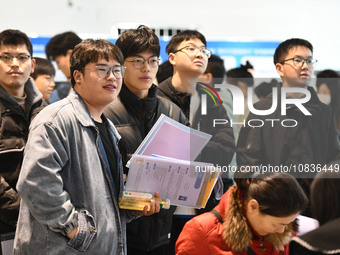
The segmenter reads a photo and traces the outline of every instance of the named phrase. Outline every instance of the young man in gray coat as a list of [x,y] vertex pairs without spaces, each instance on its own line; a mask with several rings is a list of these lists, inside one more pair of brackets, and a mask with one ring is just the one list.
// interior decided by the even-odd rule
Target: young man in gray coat
[[[14,244],[14,254],[126,254],[126,222],[131,220],[137,216],[136,212],[118,209],[118,197],[123,188],[123,175],[121,162],[117,144],[120,137],[112,123],[103,115],[103,111],[107,104],[116,99],[121,88],[124,72],[123,57],[119,49],[111,43],[105,40],[96,40],[88,39],[76,46],[72,53],[70,60],[72,77],[71,82],[74,89],[68,97],[45,108],[36,118],[30,128],[30,135],[25,152],[22,170],[17,186],[18,191],[23,200],[20,210],[19,221]],[[150,215],[160,210],[159,204],[152,203],[148,212],[146,206],[143,211],[137,214]]]

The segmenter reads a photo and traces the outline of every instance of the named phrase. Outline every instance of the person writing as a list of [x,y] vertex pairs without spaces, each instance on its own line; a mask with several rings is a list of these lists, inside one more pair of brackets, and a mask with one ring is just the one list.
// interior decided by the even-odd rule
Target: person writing
[[305,194],[296,179],[290,175],[285,173],[271,173],[261,174],[257,173],[253,174],[249,178],[249,173],[236,172],[235,177],[236,185],[229,188],[227,192],[223,195],[219,204],[215,207],[213,211],[195,217],[185,225],[176,243],[176,255],[195,255],[220,254],[227,255],[236,254],[240,255],[253,254],[288,254],[288,244],[290,240],[297,228],[295,220],[299,213],[307,206],[308,200]]

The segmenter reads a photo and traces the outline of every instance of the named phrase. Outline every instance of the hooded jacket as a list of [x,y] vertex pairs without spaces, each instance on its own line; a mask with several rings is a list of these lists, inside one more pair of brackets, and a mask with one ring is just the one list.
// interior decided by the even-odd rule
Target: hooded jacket
[[223,221],[223,224],[219,222],[218,218],[210,212],[205,213],[195,217],[187,222],[176,243],[176,255],[230,255],[234,254],[241,255],[246,255],[249,246],[254,253],[264,255],[269,254],[276,255],[283,254],[288,255],[288,244],[294,232],[294,228],[293,223],[288,225],[282,234],[270,234],[263,238],[253,231],[242,211],[237,205],[241,202],[232,195],[237,186],[232,186],[222,197],[220,203],[213,209],[218,211]]
[[0,234],[15,231],[15,228],[19,212],[20,198],[15,189],[16,184],[22,163],[23,155],[28,136],[28,129],[31,121],[41,110],[45,105],[41,94],[31,78],[29,78],[25,85],[24,90],[26,95],[26,99],[25,103],[26,111],[22,108],[14,98],[6,92],[2,86],[0,86],[0,176]]

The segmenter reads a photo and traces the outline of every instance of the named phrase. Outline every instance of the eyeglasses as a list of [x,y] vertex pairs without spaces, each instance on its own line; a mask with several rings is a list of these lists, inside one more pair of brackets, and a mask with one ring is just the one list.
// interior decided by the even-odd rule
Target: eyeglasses
[[[96,68],[98,77],[101,78],[105,79],[109,77],[110,75],[111,70],[113,74],[116,79],[122,79],[124,76],[126,67],[124,66],[119,66],[119,65],[111,67],[104,65],[98,65],[91,68]],[[91,69],[89,68],[82,68],[85,69]]]
[[294,66],[298,67],[302,67],[304,64],[305,63],[306,63],[308,67],[313,68],[317,62],[317,60],[315,59],[311,59],[295,58],[289,58],[291,59],[287,59],[281,62],[281,64],[283,64],[287,61],[288,61],[292,60],[294,65]]
[[207,58],[211,58],[210,57],[212,53],[212,52],[204,47],[199,48],[194,46],[186,46],[173,52],[174,53],[178,53],[176,52],[183,51],[185,49],[189,55],[193,56],[198,49],[202,54],[206,55]]
[[12,56],[12,55],[7,54],[5,55],[0,55],[0,60],[7,64],[11,64],[14,58],[18,60],[17,61],[21,64],[25,63],[27,61],[31,58],[31,56],[27,54],[20,54],[16,56]]
[[132,62],[134,67],[137,69],[141,69],[144,65],[146,61],[147,62],[149,66],[154,68],[158,66],[159,64],[159,58],[155,56],[152,56],[146,60],[140,57],[136,58],[135,58],[132,60],[125,60],[128,62]]

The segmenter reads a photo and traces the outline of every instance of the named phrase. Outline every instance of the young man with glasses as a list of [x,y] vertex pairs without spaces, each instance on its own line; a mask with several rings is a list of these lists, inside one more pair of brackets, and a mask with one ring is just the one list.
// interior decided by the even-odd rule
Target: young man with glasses
[[[155,33],[149,28],[145,26],[140,26],[136,29],[130,29],[124,32],[117,40],[116,44],[122,52],[125,59],[124,64],[126,70],[121,91],[117,100],[110,103],[104,112],[105,114],[115,125],[122,138],[119,144],[124,167],[160,116],[162,114],[182,123],[186,123],[185,117],[179,108],[174,104],[166,99],[158,97],[158,92],[157,87],[153,82],[156,76],[158,69],[160,50],[159,40]],[[134,255],[153,254],[158,255],[167,254],[167,246],[171,229],[174,206],[167,210],[161,210],[159,214],[156,214],[150,217],[144,217],[133,221],[127,225],[127,239],[128,255]],[[125,173],[128,174],[128,168],[125,168]]]
[[[109,41],[88,39],[83,41],[75,47],[70,57],[71,82],[74,89],[68,97],[46,107],[35,119],[31,126],[30,134],[25,151],[23,165],[17,186],[18,191],[22,198],[19,220],[14,245],[14,254],[71,254],[84,252],[88,254],[126,254],[125,222],[138,216],[134,211],[122,210],[118,209],[118,198],[123,186],[123,174],[118,147],[120,136],[111,122],[103,114],[104,107],[116,99],[120,90],[124,73],[123,62],[123,57],[119,49]],[[137,213],[149,216],[160,209],[159,203],[151,203],[149,212],[145,206],[144,211]]]
[[[320,102],[314,89],[309,86],[314,72],[314,65],[316,61],[313,57],[313,46],[307,41],[303,39],[294,38],[285,41],[280,44],[276,50],[274,56],[274,62],[276,69],[282,80],[282,84],[278,88],[278,94],[277,107],[275,111],[269,115],[261,116],[250,113],[246,122],[253,119],[262,120],[264,124],[260,127],[252,127],[247,125],[241,129],[239,136],[237,147],[237,162],[239,166],[256,166],[275,167],[279,169],[284,166],[289,166],[292,174],[300,178],[298,180],[309,197],[309,189],[314,173],[324,167],[324,165],[336,159],[340,159],[340,151],[339,138],[332,111],[330,107]],[[286,97],[291,100],[304,100],[309,93],[311,98],[300,107],[294,104],[285,104],[281,110],[281,94],[284,89],[291,89],[298,88],[303,91],[288,92]],[[265,110],[270,109],[273,104],[273,95],[271,94],[254,105],[254,109]],[[299,109],[303,107],[311,114],[309,115],[304,113]],[[304,214],[310,214],[309,209]],[[287,119],[294,120],[289,122],[285,121]],[[270,119],[275,122],[268,121],[264,119]],[[286,111],[285,115],[282,110]]]
[[[197,82],[200,75],[204,74],[207,66],[211,51],[206,48],[206,39],[200,32],[192,30],[185,30],[172,37],[166,48],[169,60],[173,67],[173,75],[158,85],[159,94],[164,97],[169,99],[179,106],[189,120],[191,127],[213,135],[211,139],[196,160],[203,162],[209,162],[221,167],[228,167],[234,154],[235,146],[233,131],[232,127],[228,124],[214,126],[214,119],[222,119],[229,123],[230,121],[225,109],[215,93],[205,84]],[[175,214],[182,216],[174,217],[174,226],[172,232],[171,241],[173,249],[177,238],[187,220],[194,216],[196,212],[185,212],[178,209]],[[223,193],[223,181],[219,179],[209,200],[205,209],[199,211],[198,213],[212,210],[219,200]],[[206,103],[202,104],[202,99],[205,95]],[[224,180],[227,185],[230,180]]]
[[22,163],[23,153],[28,137],[28,129],[31,121],[44,105],[42,96],[29,75],[34,71],[35,61],[32,57],[33,51],[31,42],[27,35],[18,30],[5,30],[0,33],[0,234],[14,232],[17,221],[19,211],[20,199],[15,188]]

